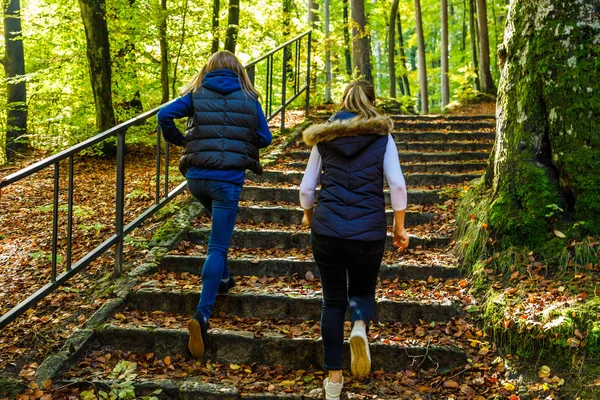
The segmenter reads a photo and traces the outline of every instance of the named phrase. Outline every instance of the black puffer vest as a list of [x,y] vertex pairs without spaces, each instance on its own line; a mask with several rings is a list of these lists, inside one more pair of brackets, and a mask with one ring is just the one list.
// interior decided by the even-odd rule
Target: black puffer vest
[[244,170],[249,169],[258,174],[262,174],[262,167],[259,162],[258,139],[258,132],[257,99],[246,94],[241,89],[225,94],[219,93],[202,87],[198,92],[193,94],[194,115],[187,122],[184,152],[179,164],[179,168],[184,177],[187,170],[192,166],[206,169],[231,170]]
[[335,122],[310,128],[304,134],[306,144],[317,144],[322,160],[321,189],[311,226],[313,232],[321,235],[351,240],[372,241],[386,239],[387,229],[383,183],[383,162],[389,135],[392,129],[391,121],[386,117],[378,117],[373,119],[365,120],[354,119]]

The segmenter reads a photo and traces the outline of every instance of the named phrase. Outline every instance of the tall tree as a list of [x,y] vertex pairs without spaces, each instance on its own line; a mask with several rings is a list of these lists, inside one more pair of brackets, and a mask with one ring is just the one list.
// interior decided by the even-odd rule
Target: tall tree
[[[600,158],[598,133],[600,129],[600,107],[589,107],[600,104],[600,82],[597,78],[598,62],[600,51],[595,38],[590,32],[598,32],[597,24],[600,19],[600,1],[578,2],[567,0],[555,0],[550,12],[545,2],[512,1],[506,23],[506,35],[499,51],[501,74],[498,91],[497,112],[498,117],[497,128],[498,135],[486,179],[492,197],[484,200],[488,203],[489,227],[500,244],[507,246],[513,244],[530,246],[532,250],[543,248],[549,251],[566,251],[565,247],[591,233],[598,235],[600,219]],[[524,35],[517,28],[529,25],[536,34]],[[567,239],[562,239],[560,232],[566,233]],[[545,251],[545,257],[554,256]]]
[[96,111],[96,124],[99,131],[103,131],[108,129],[115,125],[115,119],[112,101],[112,83],[110,49],[110,45],[106,19],[106,5],[104,0],[79,0],[82,18],[85,30],[87,47],[87,52],[92,90],[93,91]]
[[24,147],[24,141],[19,138],[27,132],[27,112],[25,72],[24,52],[23,47],[20,0],[9,0],[4,4],[4,23],[5,57],[1,60],[4,67],[8,82],[7,87],[7,110],[6,149],[6,157],[8,161],[12,161],[17,153]]
[[410,91],[410,87],[408,79],[407,68],[406,69],[407,62],[404,43],[403,32],[400,13],[397,14],[397,19],[398,33],[399,43],[400,59],[402,63],[402,75],[403,89],[404,87],[403,94],[410,96],[411,92]]
[[332,77],[331,56],[330,26],[330,0],[324,0],[324,22],[325,44],[326,48],[325,55],[325,65],[326,79],[325,102],[327,103],[332,103],[331,94]]
[[212,54],[216,53],[219,49],[219,26],[220,4],[220,0],[213,0],[212,23],[212,43],[211,52]]
[[189,0],[185,0],[184,8],[183,12],[181,32],[181,37],[177,54],[173,70],[174,76],[173,74],[172,89],[172,97],[176,97],[177,76],[180,58],[186,35],[186,29],[187,15],[189,8]]
[[344,51],[346,72],[348,76],[352,76],[351,46],[349,28],[349,9],[348,0],[343,0],[343,29],[344,47]]
[[162,94],[161,102],[164,103],[169,100],[169,59],[167,35],[167,22],[168,17],[167,8],[167,0],[160,0],[162,13],[159,26],[159,39],[161,58],[161,72]]
[[441,20],[442,40],[441,63],[441,106],[443,110],[449,103],[450,94],[449,93],[449,78],[448,74],[449,70],[448,39],[448,4],[447,0],[441,0]]
[[310,0],[308,1],[307,12],[307,22],[308,26],[310,26],[312,30],[317,30],[318,28],[318,14],[319,6],[317,1],[315,0]]
[[228,25],[226,33],[225,49],[235,54],[235,51],[237,40],[239,25],[240,4],[240,0],[229,0],[228,17]]
[[479,75],[478,59],[477,44],[477,35],[475,25],[475,17],[474,19],[475,11],[475,0],[467,0],[469,3],[469,29],[471,49],[471,56],[472,64],[475,76],[474,84],[476,90],[481,90]]
[[416,20],[416,29],[418,41],[419,77],[420,82],[421,114],[429,114],[428,95],[428,90],[427,71],[425,49],[425,45],[423,31],[421,4],[420,0],[414,0]]
[[479,35],[479,53],[481,86],[481,90],[486,93],[490,93],[495,92],[495,87],[491,72],[490,59],[488,25],[486,0],[477,0],[477,8]]
[[364,0],[351,0],[350,3],[351,7],[351,11],[353,47],[353,66],[354,72],[358,74],[362,78],[370,82],[373,82],[373,78],[370,57],[371,53],[370,44],[370,38],[366,28],[366,19],[364,7]]
[[396,37],[395,33],[396,21],[398,10],[399,0],[393,0],[392,7],[390,12],[388,34],[388,59],[389,81],[389,94],[391,98],[396,98],[396,74],[395,51],[395,45]]

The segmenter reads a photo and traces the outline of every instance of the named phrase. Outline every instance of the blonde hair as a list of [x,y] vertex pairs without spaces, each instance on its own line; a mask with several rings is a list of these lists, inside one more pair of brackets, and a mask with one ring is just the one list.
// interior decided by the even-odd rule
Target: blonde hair
[[356,113],[358,117],[367,119],[379,116],[381,113],[375,106],[375,91],[373,85],[369,82],[365,80],[357,80],[348,84],[344,90],[341,103],[341,108],[352,113]]
[[180,96],[184,96],[190,92],[196,93],[202,86],[202,82],[206,74],[212,71],[220,69],[229,69],[238,75],[239,80],[242,90],[248,95],[253,95],[257,98],[261,96],[254,87],[241,63],[234,54],[226,50],[222,50],[215,53],[211,56],[198,74],[194,76],[190,82],[184,86],[180,92]]

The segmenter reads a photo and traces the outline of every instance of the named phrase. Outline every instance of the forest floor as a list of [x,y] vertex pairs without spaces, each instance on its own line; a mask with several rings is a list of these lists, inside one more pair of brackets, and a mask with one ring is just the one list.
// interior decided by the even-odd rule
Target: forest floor
[[[73,332],[82,327],[92,314],[113,297],[110,287],[115,283],[113,253],[109,251],[83,271],[0,332],[0,397],[16,383],[20,383],[19,399],[79,398],[79,389],[40,387],[33,381],[35,371],[46,356],[60,349]],[[424,336],[434,331],[441,341],[465,340],[472,350],[469,356],[481,360],[476,371],[461,370],[443,380],[414,375],[408,370],[399,374],[375,373],[374,385],[395,382],[400,386],[420,390],[435,386],[459,392],[455,399],[507,398],[512,399],[578,398],[572,393],[565,397],[560,394],[566,380],[577,379],[577,375],[565,367],[558,375],[545,365],[526,364],[531,376],[524,383],[510,366],[522,363],[526,355],[502,354],[476,324],[461,319],[445,326],[417,326],[415,332],[404,332],[400,326],[390,327],[383,325],[375,332],[384,340],[393,341],[404,335]],[[50,270],[53,171],[49,169],[14,185],[0,193],[0,313],[4,313],[49,280]],[[600,285],[598,264],[583,267],[593,275],[576,272],[548,277],[543,265],[530,259],[526,274],[517,267],[510,275],[488,272],[485,280],[512,302],[502,320],[507,327],[527,319],[536,324],[538,313],[579,302],[593,296]],[[115,162],[109,159],[83,157],[76,160],[73,260],[77,259],[111,235],[114,217]],[[256,382],[277,376],[279,382],[291,382],[322,377],[317,370],[298,377],[281,370],[250,370],[231,365],[208,364],[199,366],[187,359],[154,359],[153,355],[130,354],[124,357],[144,367],[136,372],[150,376],[187,374],[191,371],[221,380],[226,379],[249,388]],[[155,167],[154,148],[130,147],[126,161],[126,220],[130,220],[153,203]],[[407,294],[433,298],[453,298],[473,312],[478,311],[467,288],[471,279],[450,279],[443,282],[421,282],[410,287],[398,282],[383,282],[388,297],[398,299]],[[162,221],[155,217],[133,232],[125,242],[125,263],[130,270],[144,262],[148,253],[148,243]],[[134,320],[158,319],[170,327],[184,326],[185,321],[174,315],[151,316],[135,311],[117,315],[115,323]],[[319,326],[308,324],[299,332],[280,322],[260,326],[260,330],[286,331],[290,335],[320,336]],[[111,371],[122,354],[92,353],[82,362]],[[319,285],[309,276],[292,279],[284,285],[296,293]],[[494,114],[494,103],[482,103],[475,106],[456,110],[456,114],[468,115]],[[443,216],[436,227],[445,233],[452,233],[453,200],[439,214]],[[195,285],[194,276],[164,275],[160,285]],[[257,321],[221,318],[224,330],[231,324],[252,331]],[[249,291],[277,286],[277,282],[262,278],[250,286],[237,289]],[[178,155],[174,150],[171,155],[172,188],[181,182],[177,168]],[[576,329],[568,344],[574,348],[585,345],[586,335]],[[495,372],[504,378],[493,383],[475,375],[483,371]],[[60,247],[65,248],[66,217],[60,208],[61,219]],[[66,203],[66,176],[61,174],[61,205]],[[585,383],[589,393],[600,387],[600,378]],[[459,382],[469,376],[481,386],[459,386]],[[432,256],[413,249],[414,258]],[[300,117],[292,115],[292,126]],[[311,258],[310,253],[293,256]],[[180,248],[181,253],[188,253],[190,248]],[[26,160],[19,167],[37,160]],[[368,392],[378,393],[376,386]],[[64,265],[64,254],[58,265]],[[585,358],[579,365],[585,368]],[[15,171],[3,170],[4,175]],[[205,223],[201,218],[196,223]]]

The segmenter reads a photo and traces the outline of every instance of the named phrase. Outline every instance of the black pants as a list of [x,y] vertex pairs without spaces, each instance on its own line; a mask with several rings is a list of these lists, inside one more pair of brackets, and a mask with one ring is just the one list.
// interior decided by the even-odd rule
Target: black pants
[[311,233],[312,252],[320,273],[323,291],[323,300],[321,320],[321,331],[323,340],[324,360],[323,368],[327,370],[342,370],[342,352],[344,337],[344,319],[348,303],[350,306],[352,322],[359,320],[364,321],[368,327],[373,315],[375,303],[375,289],[379,270],[383,255],[386,240],[374,241],[366,241],[346,240]]

